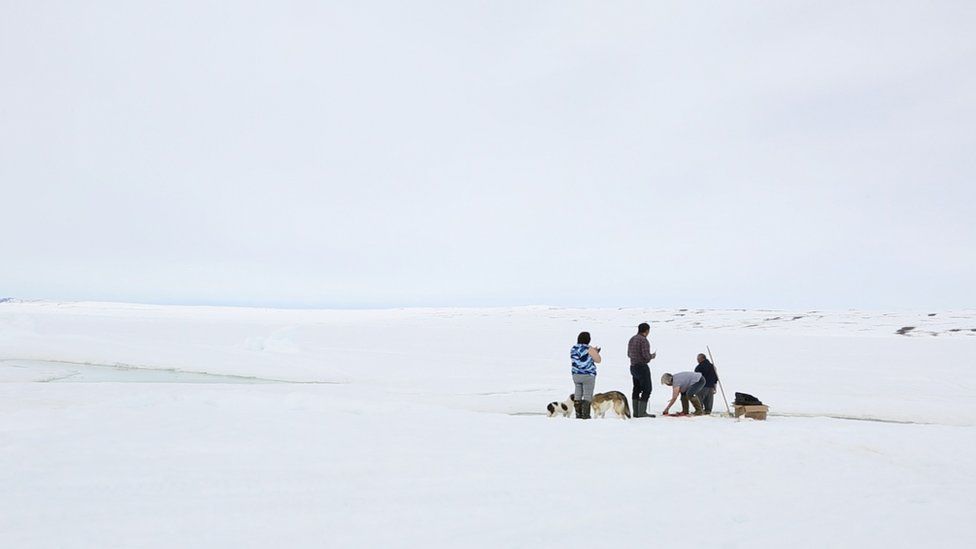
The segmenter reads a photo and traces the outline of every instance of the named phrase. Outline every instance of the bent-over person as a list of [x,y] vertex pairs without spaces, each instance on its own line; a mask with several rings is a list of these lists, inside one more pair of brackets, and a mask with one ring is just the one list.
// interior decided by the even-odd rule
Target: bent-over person
[[695,415],[702,415],[703,411],[702,404],[698,396],[699,392],[704,388],[705,380],[701,373],[695,372],[680,372],[675,374],[665,373],[661,379],[662,385],[672,386],[672,396],[670,401],[664,410],[664,415],[668,414],[671,407],[680,395],[682,406],[682,414],[688,414],[689,410],[688,406],[689,400],[695,408]]

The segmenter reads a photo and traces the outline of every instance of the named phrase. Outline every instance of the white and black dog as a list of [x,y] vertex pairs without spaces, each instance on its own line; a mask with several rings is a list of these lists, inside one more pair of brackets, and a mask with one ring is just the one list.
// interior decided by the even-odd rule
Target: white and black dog
[[570,417],[574,412],[574,408],[575,398],[574,394],[570,394],[568,398],[563,402],[552,402],[547,405],[548,417],[554,417],[561,415],[564,417]]

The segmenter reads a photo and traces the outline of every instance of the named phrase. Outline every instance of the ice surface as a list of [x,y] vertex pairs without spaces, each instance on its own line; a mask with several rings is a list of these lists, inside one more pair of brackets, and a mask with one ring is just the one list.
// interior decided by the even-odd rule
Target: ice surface
[[[907,547],[972,544],[976,486],[976,382],[976,311],[884,312],[595,310],[538,307],[507,309],[420,309],[377,311],[295,311],[86,303],[0,303],[0,545],[6,547],[367,547],[563,547],[572,545],[765,547]],[[766,422],[720,418],[583,421],[545,418],[544,405],[569,394],[568,351],[578,331],[588,330],[605,350],[596,389],[631,392],[625,346],[637,323],[650,320],[656,349],[652,411],[663,409],[666,394],[655,384],[661,373],[693,368],[695,354],[710,345],[727,393],[744,390],[765,400],[774,415]],[[825,416],[905,422],[849,421]]]

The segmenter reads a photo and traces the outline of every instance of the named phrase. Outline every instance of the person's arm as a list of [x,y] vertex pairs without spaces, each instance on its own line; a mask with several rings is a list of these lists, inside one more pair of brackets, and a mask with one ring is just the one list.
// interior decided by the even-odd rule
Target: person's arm
[[680,387],[676,386],[672,386],[672,396],[669,402],[663,412],[663,415],[667,415],[671,407],[677,399],[680,393]]
[[602,359],[597,348],[591,346],[588,350],[589,355],[592,357],[595,363],[601,363]]

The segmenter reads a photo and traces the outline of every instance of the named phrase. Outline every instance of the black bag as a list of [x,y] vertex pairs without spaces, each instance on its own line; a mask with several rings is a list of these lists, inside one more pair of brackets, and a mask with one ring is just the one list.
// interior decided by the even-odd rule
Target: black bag
[[735,395],[734,405],[762,405],[762,402],[754,396],[744,393],[736,392]]

